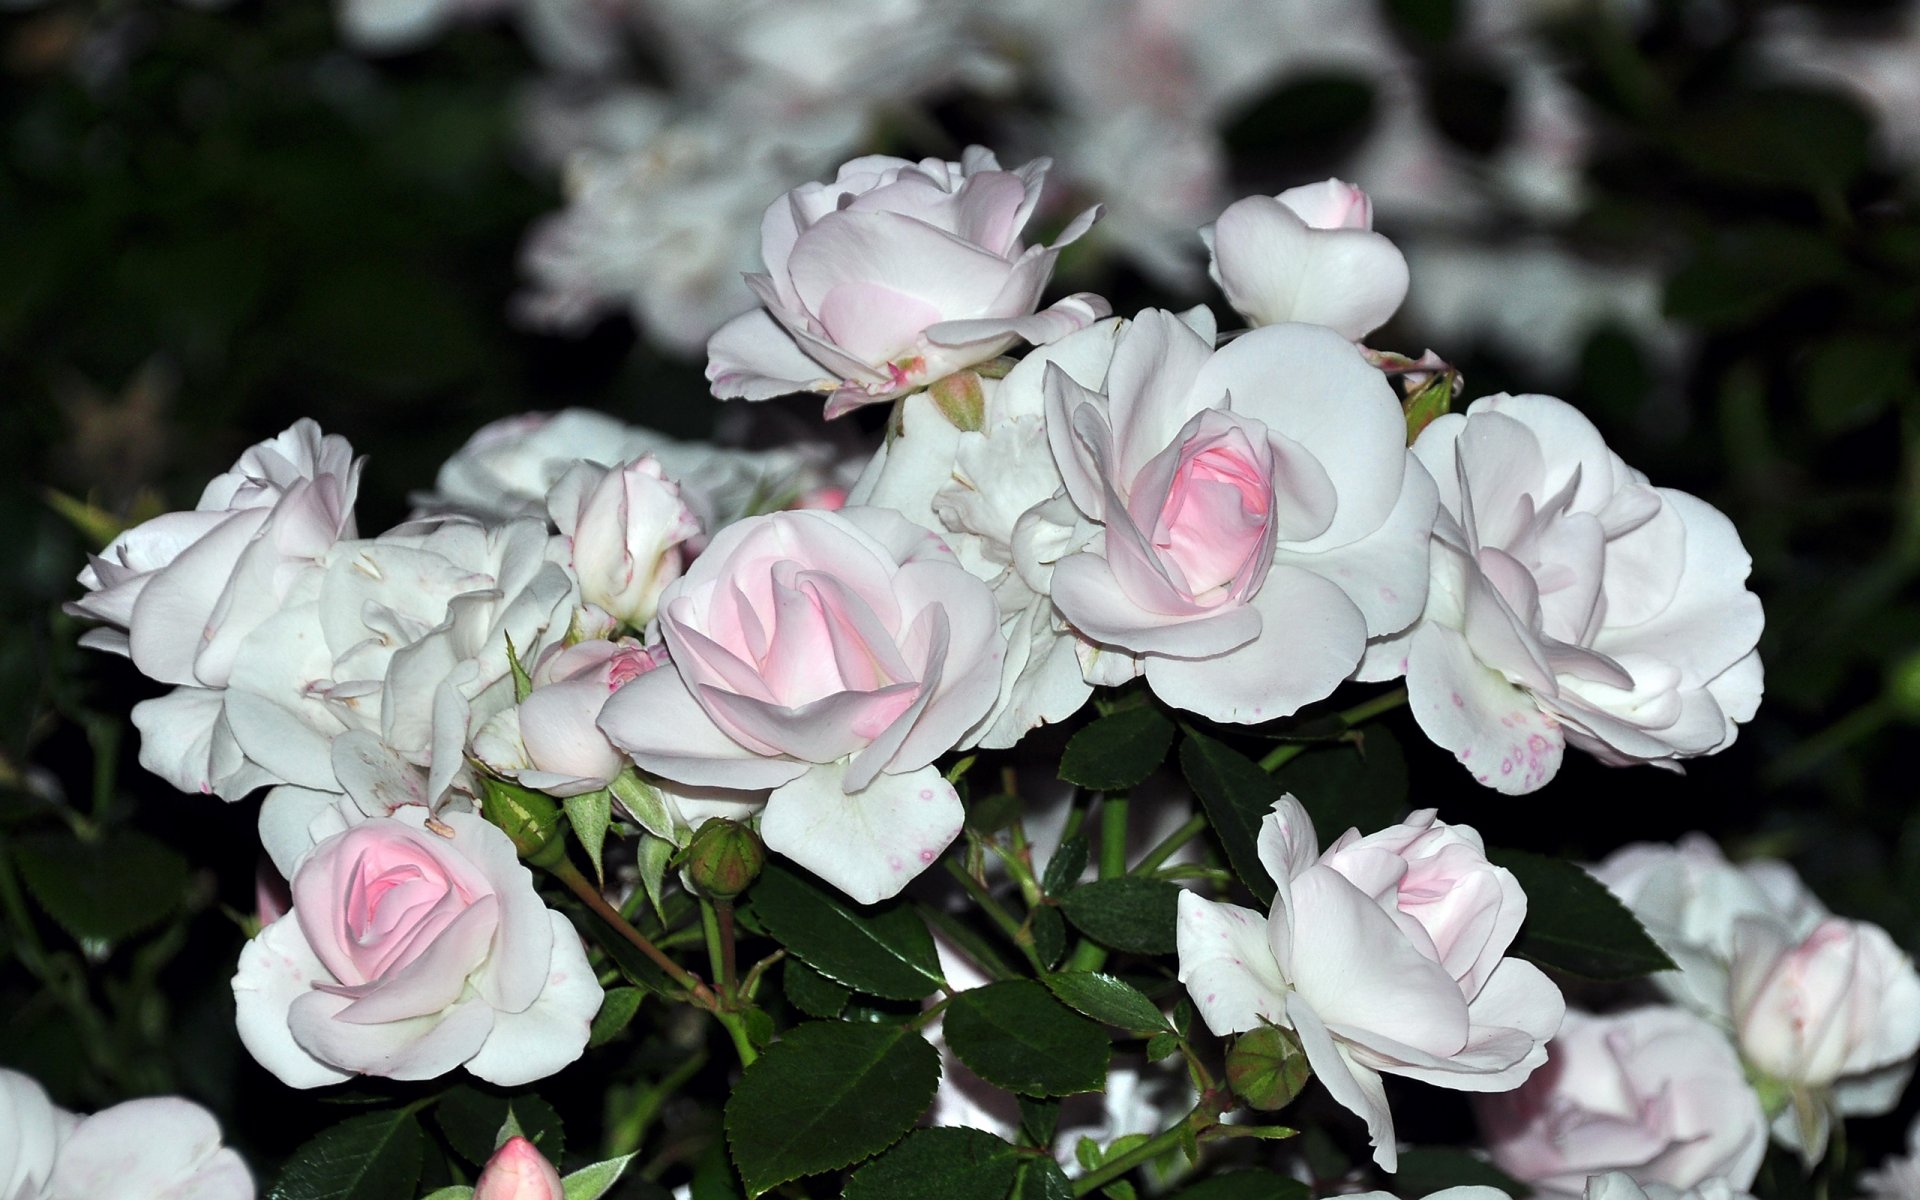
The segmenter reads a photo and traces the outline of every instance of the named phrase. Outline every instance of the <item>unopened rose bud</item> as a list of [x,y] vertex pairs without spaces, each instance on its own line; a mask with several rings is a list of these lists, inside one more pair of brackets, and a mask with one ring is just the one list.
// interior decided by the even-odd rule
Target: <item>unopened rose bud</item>
[[483,816],[507,834],[522,859],[536,866],[550,867],[562,860],[565,854],[565,839],[560,827],[561,813],[551,796],[476,772],[481,782]]
[[1255,1109],[1271,1111],[1283,1108],[1297,1096],[1309,1079],[1311,1070],[1298,1036],[1291,1030],[1268,1025],[1251,1030],[1237,1038],[1226,1056],[1226,1075],[1233,1093]]
[[527,1138],[515,1135],[502,1145],[488,1161],[474,1188],[471,1200],[563,1200],[564,1192],[562,1182],[555,1168]]
[[764,849],[757,835],[745,825],[723,818],[714,818],[702,824],[693,837],[688,850],[688,875],[694,885],[703,895],[715,900],[729,900],[746,890],[760,872],[764,862]]

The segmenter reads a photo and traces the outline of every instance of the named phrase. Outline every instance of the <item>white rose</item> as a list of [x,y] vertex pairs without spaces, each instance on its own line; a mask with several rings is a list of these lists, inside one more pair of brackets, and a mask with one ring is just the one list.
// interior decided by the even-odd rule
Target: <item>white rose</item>
[[683,544],[700,533],[699,521],[681,499],[679,486],[665,479],[659,462],[649,455],[612,469],[577,462],[548,492],[548,512],[571,551],[571,560],[582,603],[593,605],[631,628],[642,629],[652,619],[661,592],[681,571],[685,557]]
[[1372,231],[1372,204],[1365,192],[1351,184],[1331,178],[1323,183],[1292,188],[1274,197],[1252,196],[1231,204],[1202,234],[1211,252],[1210,272],[1233,308],[1255,326],[1294,321],[1327,326],[1356,341],[1387,322],[1408,294],[1409,276],[1406,259],[1386,237]]

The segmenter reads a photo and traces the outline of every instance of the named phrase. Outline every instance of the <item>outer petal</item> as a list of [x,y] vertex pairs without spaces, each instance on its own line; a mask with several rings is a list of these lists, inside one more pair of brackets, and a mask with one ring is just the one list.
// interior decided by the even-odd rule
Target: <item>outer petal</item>
[[1141,653],[1174,654],[1197,657],[1222,654],[1259,636],[1260,617],[1255,604],[1228,606],[1197,617],[1156,613],[1140,607],[1123,592],[1108,561],[1097,553],[1083,552],[1063,558],[1055,565],[1052,580],[1052,598],[1062,614],[1090,639]]
[[768,847],[801,864],[861,904],[889,898],[926,869],[959,834],[965,814],[956,792],[934,766],[899,775],[880,774],[864,791],[849,794],[843,790],[844,763],[815,766],[797,779],[771,791],[762,818],[760,831]]
[[678,671],[665,666],[638,677],[617,691],[603,708],[598,725],[613,743],[646,769],[686,784],[753,790],[779,786],[807,772],[808,764],[757,755],[725,735],[694,699]]
[[1284,544],[1275,547],[1273,563],[1296,565],[1320,574],[1342,589],[1365,616],[1368,638],[1378,638],[1403,630],[1419,617],[1427,600],[1431,547],[1431,532],[1438,504],[1434,483],[1421,463],[1408,452],[1400,496],[1382,526],[1348,544],[1317,553],[1300,553]]
[[1257,1028],[1263,1023],[1286,1024],[1286,998],[1289,989],[1267,940],[1267,917],[1244,907],[1211,901],[1184,889],[1178,898],[1177,949],[1180,982],[1186,985],[1199,1014],[1211,1032],[1221,1036]]
[[1297,567],[1276,565],[1244,611],[1258,615],[1260,632],[1251,641],[1209,657],[1176,657],[1156,653],[1145,657],[1146,675],[1155,693],[1170,704],[1221,722],[1253,723],[1290,714],[1307,704],[1325,697],[1353,672],[1365,647],[1366,619],[1342,590],[1323,577]]
[[155,1200],[179,1197],[195,1200],[254,1200],[254,1183],[235,1151],[222,1148],[220,1127],[212,1115],[199,1106],[174,1096],[131,1100],[83,1118],[62,1148],[53,1176],[50,1200],[98,1200],[107,1196]]
[[1075,293],[1038,312],[1014,318],[945,321],[931,326],[924,332],[928,341],[937,345],[955,346],[1012,337],[1036,346],[1057,341],[1111,315],[1111,307],[1105,299],[1093,293]]
[[730,320],[708,341],[706,374],[714,397],[764,400],[798,391],[831,391],[840,381],[803,352],[792,336],[762,308]]
[[1256,196],[1239,200],[1222,212],[1212,230],[1213,272],[1232,306],[1258,326],[1294,320],[1331,327],[1350,340],[1359,339],[1386,322],[1398,308],[1408,291],[1409,275],[1405,257],[1384,236],[1364,229],[1313,229],[1277,197]]
[[313,1088],[350,1079],[351,1073],[321,1062],[294,1040],[288,1016],[295,1000],[312,992],[314,985],[336,983],[310,948],[296,920],[283,918],[266,927],[242,949],[233,985],[236,1003],[236,1025],[241,1040],[255,1060],[291,1088]]
[[[295,999],[289,1011],[289,1024],[294,1040],[314,1057],[358,1073],[403,1080],[424,1080],[445,1074],[474,1056],[486,1041],[496,1012],[481,999],[471,998],[429,1015],[376,1024],[355,1024],[340,1017],[352,1000],[324,992],[310,991]],[[268,929],[289,923],[283,920]]]
[[1566,740],[1557,723],[1541,712],[1531,697],[1477,660],[1461,634],[1431,621],[1417,626],[1409,649],[1407,679],[1410,707],[1422,730],[1438,745],[1450,751],[1483,784],[1509,795],[1525,794],[1545,785],[1558,771]]
[[1364,1119],[1373,1146],[1375,1163],[1388,1172],[1397,1171],[1397,1148],[1391,1111],[1378,1073],[1352,1060],[1350,1053],[1336,1043],[1312,1007],[1297,992],[1288,996],[1288,1022],[1298,1035],[1313,1072],[1337,1103]]
[[605,995],[587,960],[579,934],[563,915],[549,911],[552,933],[551,966],[539,996],[523,1012],[496,1011],[493,1028],[479,1052],[466,1062],[467,1071],[500,1086],[518,1086],[554,1074],[580,1057],[587,1042],[590,1024]]
[[181,790],[201,794],[215,793],[228,800],[237,800],[258,787],[280,782],[277,777],[245,756],[227,723],[225,691],[183,687],[133,706],[132,720],[141,733],[140,764]]

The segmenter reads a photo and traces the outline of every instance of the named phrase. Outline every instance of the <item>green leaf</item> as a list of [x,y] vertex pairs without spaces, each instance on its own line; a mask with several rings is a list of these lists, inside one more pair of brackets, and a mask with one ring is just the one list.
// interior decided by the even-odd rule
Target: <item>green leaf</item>
[[1170,1026],[1165,1017],[1147,996],[1131,985],[1113,976],[1094,972],[1064,972],[1045,976],[1041,982],[1060,1000],[1081,1013],[1105,1024],[1139,1033],[1152,1034],[1169,1030]]
[[1073,1200],[1072,1186],[1059,1164],[1049,1157],[1029,1157],[1023,1164],[1020,1176],[1016,1184],[1012,1200]]
[[1175,729],[1171,719],[1152,705],[1143,705],[1102,716],[1079,730],[1066,745],[1059,768],[1060,778],[1092,791],[1111,791],[1132,788],[1148,777],[1164,760]]
[[525,701],[532,691],[530,675],[519,654],[510,634],[505,635],[508,662],[513,682],[515,704]]
[[1524,851],[1490,850],[1490,860],[1512,872],[1527,897],[1527,917],[1513,950],[1537,963],[1576,976],[1599,981],[1622,981],[1673,968],[1674,964],[1625,906],[1585,870],[1570,862]]
[[663,838],[643,832],[636,840],[636,868],[641,886],[662,926],[669,924],[664,911],[662,885],[667,868],[675,852],[673,843]]
[[988,1132],[966,1128],[932,1128],[914,1131],[904,1141],[853,1174],[843,1194],[844,1200],[1006,1200],[1018,1173],[1021,1157],[1013,1146]]
[[1308,1200],[1312,1193],[1307,1185],[1287,1175],[1270,1170],[1254,1168],[1232,1171],[1208,1178],[1181,1189],[1175,1195],[1178,1200]]
[[425,1139],[418,1122],[410,1110],[402,1109],[353,1117],[324,1131],[295,1151],[268,1194],[268,1200],[412,1200],[419,1179]]
[[640,1007],[646,993],[644,989],[633,987],[616,987],[606,991],[602,1004],[590,1027],[589,1048],[597,1048],[616,1038],[629,1024]]
[[25,882],[46,913],[75,938],[116,943],[165,919],[178,910],[189,879],[186,860],[163,843],[133,829],[116,829],[88,842],[63,831],[21,835],[13,844],[13,855]]
[[1877,336],[1843,335],[1818,344],[1812,351],[1805,370],[1805,405],[1810,422],[1819,433],[1831,436],[1867,425],[1915,388],[1905,349],[1896,339]]
[[770,861],[754,888],[754,910],[771,935],[795,955],[822,974],[858,991],[894,1000],[920,1000],[944,983],[933,941],[920,917],[903,902],[868,913],[855,912],[784,865]]
[[1045,1148],[1051,1145],[1057,1129],[1061,1113],[1061,1101],[1056,1098],[1037,1098],[1015,1094],[1019,1116],[1019,1130],[1024,1144],[1039,1148]]
[[434,1120],[453,1149],[475,1167],[483,1166],[500,1144],[500,1132],[511,1119],[544,1156],[557,1164],[565,1147],[561,1120],[551,1106],[531,1092],[513,1096],[498,1095],[464,1083],[449,1090],[435,1105]]
[[599,1200],[614,1186],[635,1156],[628,1154],[615,1158],[601,1161],[579,1169],[564,1177],[562,1181],[564,1200]]
[[1190,731],[1180,749],[1180,763],[1187,780],[1202,803],[1208,819],[1237,875],[1263,905],[1272,904],[1276,886],[1260,861],[1257,850],[1259,826],[1281,795],[1281,788],[1260,765],[1210,736]]
[[847,1005],[851,992],[847,987],[822,975],[798,958],[789,956],[782,965],[783,989],[788,999],[802,1012],[815,1018],[830,1019],[839,1017]]
[[938,1051],[917,1033],[902,1026],[821,1021],[796,1026],[743,1073],[726,1106],[725,1121],[730,1150],[750,1198],[785,1182],[847,1165],[881,1151],[907,1133],[931,1102],[940,1074]]
[[594,868],[596,880],[603,882],[602,851],[611,816],[611,796],[605,788],[568,797],[563,802],[570,824]]
[[1452,1187],[1477,1185],[1495,1188],[1517,1198],[1531,1195],[1530,1189],[1493,1166],[1465,1150],[1448,1147],[1431,1147],[1402,1150],[1394,1180],[1395,1190],[1408,1195],[1425,1195]]
[[1066,918],[1084,934],[1114,949],[1144,954],[1166,954],[1176,950],[1175,934],[1179,887],[1165,880],[1136,877],[1124,877],[1087,883],[1066,894],[1060,904]]
[[1001,792],[982,797],[967,806],[965,822],[966,828],[983,837],[989,837],[1010,826],[1022,815],[1024,805],[1020,798],[1012,794]]
[[1312,748],[1276,772],[1275,779],[1281,790],[1293,794],[1312,817],[1322,846],[1328,844],[1352,827],[1370,834],[1395,823],[1405,814],[1408,785],[1407,765],[1397,739],[1378,724],[1366,727],[1357,744],[1347,742]]
[[1042,965],[1049,968],[1058,962],[1065,952],[1067,936],[1064,919],[1056,906],[1043,905],[1032,911],[1030,927],[1036,956]]
[[1085,835],[1077,833],[1062,840],[1048,861],[1041,880],[1043,890],[1049,895],[1057,897],[1074,887],[1087,866],[1089,856],[1089,843]]
[[455,1185],[442,1188],[426,1195],[422,1200],[471,1200],[474,1189],[470,1186],[462,1185]]
[[1035,1096],[1055,1096],[1102,1090],[1106,1081],[1111,1042],[1101,1026],[1064,1007],[1040,985],[1028,980],[1012,980],[960,991],[944,1015],[944,1036],[955,1055],[985,1081],[1017,1093]]

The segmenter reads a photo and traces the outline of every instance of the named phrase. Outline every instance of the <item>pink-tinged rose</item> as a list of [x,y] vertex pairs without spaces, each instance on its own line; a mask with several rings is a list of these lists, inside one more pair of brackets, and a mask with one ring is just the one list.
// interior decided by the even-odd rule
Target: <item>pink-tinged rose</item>
[[175,1096],[131,1100],[80,1119],[60,1151],[46,1200],[177,1200],[254,1200],[256,1190],[251,1174],[236,1152],[222,1145],[221,1131],[214,1117],[198,1105]]
[[1672,844],[1642,843],[1625,846],[1593,868],[1593,874],[1629,908],[1680,969],[1656,973],[1650,980],[1672,999],[1722,1023],[1731,1022],[1728,971],[1739,923],[1753,918],[1777,923],[1792,940],[1806,936],[1828,913],[1786,864],[1769,859],[1732,864],[1710,838],[1695,832]]
[[592,640],[553,650],[532,674],[533,689],[522,702],[493,716],[475,735],[470,752],[491,771],[527,786],[562,798],[605,788],[627,763],[596,724],[606,703],[622,686],[668,662],[665,645],[643,646],[629,639],[618,641]]
[[1351,345],[1329,330],[1298,324],[1258,328],[1215,351],[1210,319],[1148,310],[1122,331],[1103,379],[1088,383],[1056,365],[1046,377],[1046,431],[1069,498],[1081,517],[1074,548],[1053,566],[1048,587],[1059,612],[1090,642],[1137,658],[1153,691],[1168,703],[1219,721],[1251,723],[1284,716],[1329,694],[1358,667],[1369,640],[1401,631],[1418,616],[1426,588],[1428,540],[1436,503],[1434,485],[1404,446],[1404,418],[1390,386]]
[[833,512],[802,510],[751,518],[723,531],[663,597],[658,620],[675,668],[645,674],[622,688],[602,711],[601,728],[641,767],[678,784],[752,791],[771,788],[760,828],[768,847],[797,861],[863,903],[891,896],[928,866],[958,833],[964,815],[956,793],[931,763],[963,740],[996,698],[1004,645],[992,593],[957,564],[944,541],[887,509],[856,507]]
[[257,1060],[290,1087],[316,1087],[363,1074],[405,1079],[431,1079],[460,1066],[486,1081],[513,1087],[554,1073],[580,1056],[603,994],[571,923],[544,905],[506,835],[476,815],[446,811],[430,829],[425,808],[409,805],[390,817],[367,819],[321,840],[302,858],[292,878],[293,909],[245,946],[234,982],[240,1038]]
[[1556,986],[1532,964],[1504,956],[1525,915],[1526,899],[1509,872],[1486,861],[1477,832],[1435,820],[1432,810],[1415,813],[1404,823],[1364,838],[1351,830],[1320,855],[1306,811],[1288,795],[1263,822],[1258,851],[1278,890],[1268,915],[1182,892],[1177,929],[1179,975],[1208,1029],[1223,1036],[1271,1022],[1296,1031],[1314,1072],[1336,1101],[1365,1120],[1379,1166],[1394,1171],[1398,1152],[1381,1076],[1390,1073],[1455,1090],[1498,1093],[1519,1086],[1547,1057],[1546,1044],[1560,1026],[1565,1004]]
[[1483,1139],[1497,1167],[1547,1195],[1580,1196],[1590,1176],[1621,1170],[1643,1186],[1657,1184],[1684,1190],[1718,1178],[1741,1190],[1751,1184],[1767,1149],[1767,1121],[1734,1049],[1720,1028],[1682,1009],[1654,1005],[1600,1017],[1570,1010],[1549,1051],[1547,1064],[1515,1091],[1479,1099],[1477,1108]]
[[527,1138],[516,1135],[503,1144],[488,1161],[475,1184],[471,1200],[564,1200],[564,1190],[558,1171]]
[[1211,251],[1210,272],[1231,306],[1256,327],[1293,321],[1330,327],[1351,341],[1361,339],[1390,319],[1407,295],[1410,274],[1404,256],[1388,239],[1372,230],[1372,204],[1365,191],[1332,178],[1322,183],[1293,188],[1275,197],[1253,196],[1228,205],[1214,224],[1201,232]]
[[1440,499],[1426,612],[1408,635],[1375,650],[1372,663],[1406,675],[1412,711],[1426,734],[1454,755],[1479,782],[1509,795],[1535,791],[1555,775],[1568,742],[1611,765],[1650,763],[1677,770],[1680,760],[1723,750],[1759,705],[1763,677],[1755,647],[1764,620],[1759,600],[1744,588],[1751,561],[1731,523],[1716,509],[1685,493],[1653,486],[1611,451],[1586,417],[1551,396],[1500,396],[1477,400],[1465,414],[1443,415],[1428,425],[1412,448],[1438,485]]
[[1911,1060],[1920,1048],[1920,980],[1909,957],[1876,925],[1829,917],[1797,941],[1778,922],[1745,919],[1737,927],[1730,972],[1730,998],[1736,1039],[1747,1062],[1763,1076],[1796,1089],[1825,1089],[1848,1077],[1859,1077]]
[[681,572],[685,555],[682,544],[700,535],[700,524],[680,496],[679,485],[664,478],[660,463],[649,455],[608,470],[579,462],[558,481],[548,495],[549,514],[568,545],[582,603],[593,605],[632,628],[641,630],[653,617],[661,591]]
[[762,252],[767,271],[746,276],[765,307],[731,321],[709,341],[707,376],[717,397],[759,400],[801,390],[828,393],[827,416],[906,394],[971,365],[992,359],[1017,342],[1048,343],[1107,315],[1110,307],[1097,296],[1076,293],[1039,312],[1039,300],[1060,249],[1087,232],[1099,210],[1082,213],[1051,246],[1026,246],[1020,237],[1039,200],[1050,162],[1042,158],[1013,171],[1003,170],[989,150],[970,146],[959,163],[869,156],[845,163],[832,183],[802,185],[771,204],[762,225]]
[[119,534],[78,576],[90,594],[66,606],[69,613],[105,623],[82,637],[85,644],[129,656],[143,675],[179,687],[135,707],[133,720],[142,733],[141,764],[185,791],[217,794],[232,801],[277,778],[242,750],[225,718],[224,697],[244,641],[305,586],[338,542],[355,537],[353,506],[361,465],[343,438],[322,434],[312,420],[302,419],[278,436],[249,448],[229,471],[208,484],[195,511],[165,514]]
[[[1426,1194],[1421,1200],[1500,1200],[1508,1194],[1499,1189],[1484,1185],[1459,1185]],[[1394,1195],[1383,1190],[1351,1194],[1347,1200],[1398,1200]]]

